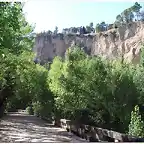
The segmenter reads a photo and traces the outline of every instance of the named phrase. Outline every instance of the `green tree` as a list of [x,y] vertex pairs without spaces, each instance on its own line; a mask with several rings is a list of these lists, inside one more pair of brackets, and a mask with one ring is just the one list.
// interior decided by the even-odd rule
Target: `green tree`
[[140,59],[140,63],[144,68],[144,46],[142,46],[141,49]]
[[144,11],[141,11],[139,17],[140,15],[140,20],[143,21],[144,21]]
[[[72,47],[67,51],[65,61],[59,58],[55,58],[51,66],[49,73],[49,83],[51,91],[53,92],[55,96],[56,108],[63,113],[63,117],[67,118],[76,119],[81,119],[81,122],[94,125],[105,128],[112,129],[117,131],[124,132],[128,130],[128,126],[130,119],[130,114],[134,106],[139,103],[139,93],[134,81],[133,76],[135,73],[134,67],[124,63],[121,63],[121,61],[117,62],[106,61],[98,57],[90,57],[85,54],[84,51],[77,47]],[[85,119],[88,121],[82,121],[82,118],[85,112]]]
[[89,25],[90,29],[91,27],[91,32],[95,29],[93,27],[94,25],[92,21]]
[[134,17],[135,19],[134,13],[136,13],[137,17],[138,20],[138,17],[141,7],[142,9],[141,5],[136,2],[134,5],[129,8],[125,9],[122,13],[117,16],[116,19],[115,23],[118,27],[122,25],[123,24],[128,24],[128,23],[133,21]]
[[0,2],[1,7],[0,8],[0,14],[1,12],[0,19],[1,23],[0,24],[0,33],[1,37],[0,42],[0,47],[1,53],[6,52],[10,52],[14,54],[18,54],[25,50],[30,50],[33,42],[32,41],[32,37],[29,35],[32,33],[33,29],[26,21],[24,15],[22,11],[23,6],[21,3],[15,2],[14,3],[8,2]]
[[100,30],[100,26],[101,25],[97,24],[95,30],[96,28],[96,32],[98,33],[102,30]]
[[91,22],[89,26],[93,29],[93,22]]
[[134,109],[135,110],[131,112],[131,120],[129,126],[129,134],[133,136],[142,137],[143,139],[144,135],[143,133],[144,129],[144,122],[143,122],[139,111],[139,107],[136,105]]
[[[3,80],[6,83],[1,85],[1,96],[0,94],[1,99],[0,106],[4,105],[3,104],[3,103],[7,97],[13,95],[13,89],[15,86],[16,82],[15,82],[17,75],[16,70],[19,59],[14,55],[18,55],[20,54],[24,51],[26,50],[30,50],[32,48],[33,40],[32,42],[33,38],[30,35],[33,30],[33,29],[26,21],[23,12],[22,13],[23,4],[22,4],[18,2],[11,3],[13,2],[0,2],[1,7],[0,8],[0,14],[1,12],[0,19],[1,23],[0,24],[0,55],[3,55],[3,57],[1,57],[1,68],[2,66],[1,73],[2,75],[1,78],[3,84]],[[3,74],[4,72],[4,76]]]
[[132,11],[136,13],[137,21],[138,19],[140,10],[142,7],[138,2],[134,2],[136,3],[131,7]]
[[[33,103],[38,101],[44,107],[45,113],[49,105],[49,111],[52,112],[52,96],[48,87],[47,81],[48,71],[44,67],[34,64],[33,60],[34,56],[30,51],[33,45],[33,39],[32,35],[33,27],[26,22],[25,17],[22,10],[23,4],[19,3],[15,3],[1,2],[1,7],[0,9],[1,13],[0,17],[1,21],[0,30],[1,35],[0,42],[1,45],[0,50],[0,66],[1,64],[0,77],[1,81],[0,86],[1,91],[0,96],[0,105],[1,115],[4,110],[3,107],[7,102],[7,108],[13,110],[20,108],[25,108]],[[44,116],[44,113],[40,114]]]
[[90,26],[86,26],[86,31],[89,33],[91,33],[91,27]]
[[58,32],[58,27],[56,25],[54,32],[54,34],[57,34]]

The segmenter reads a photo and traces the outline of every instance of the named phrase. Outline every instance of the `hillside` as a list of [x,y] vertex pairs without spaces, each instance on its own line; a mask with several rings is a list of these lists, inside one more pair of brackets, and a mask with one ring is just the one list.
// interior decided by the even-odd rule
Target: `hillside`
[[112,29],[107,31],[93,34],[88,34],[80,35],[72,34],[62,35],[64,34],[51,35],[44,33],[38,34],[36,37],[35,41],[35,45],[33,49],[34,52],[36,52],[37,57],[40,61],[45,62],[52,60],[55,56],[64,56],[65,53],[68,48],[72,45],[78,45],[85,48],[83,49],[90,55],[99,55],[106,58],[111,59],[115,59],[124,57],[124,60],[130,62],[134,63],[138,63],[139,61],[140,50],[142,43],[144,40],[144,33],[143,35],[144,29],[144,22],[132,22],[127,25],[124,25],[116,29]]

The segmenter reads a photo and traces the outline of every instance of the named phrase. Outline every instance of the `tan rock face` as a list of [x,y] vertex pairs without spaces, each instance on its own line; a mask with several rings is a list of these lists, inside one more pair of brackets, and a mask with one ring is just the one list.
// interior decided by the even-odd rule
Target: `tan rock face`
[[124,25],[121,27],[117,29],[112,29],[105,32],[97,33],[98,34],[84,35],[65,35],[67,36],[59,35],[55,36],[47,35],[42,34],[36,37],[35,44],[33,51],[36,52],[37,58],[38,58],[42,61],[46,61],[51,60],[56,56],[64,56],[66,49],[68,49],[71,45],[75,45],[76,44],[82,47],[84,47],[84,49],[88,54],[93,55],[98,55],[109,59],[113,59],[122,58],[123,55],[125,61],[135,63],[139,63],[140,55],[140,49],[142,46],[143,41],[144,43],[144,22],[135,22],[128,25]]

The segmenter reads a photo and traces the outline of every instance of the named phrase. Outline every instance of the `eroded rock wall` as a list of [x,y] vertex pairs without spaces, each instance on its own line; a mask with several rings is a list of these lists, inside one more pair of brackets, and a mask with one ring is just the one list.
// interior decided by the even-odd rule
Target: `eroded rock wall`
[[140,49],[142,46],[143,41],[144,43],[144,22],[133,22],[128,25],[124,25],[117,29],[112,29],[105,32],[98,33],[94,34],[84,35],[69,34],[65,35],[59,34],[54,36],[46,34],[43,34],[37,35],[35,42],[35,47],[34,45],[33,51],[36,52],[37,58],[38,58],[42,61],[46,62],[53,59],[56,56],[64,56],[66,49],[70,47],[71,45],[75,45],[76,44],[82,47],[84,47],[84,49],[88,54],[93,55],[99,55],[106,58],[111,59],[115,59],[124,57],[124,60],[130,62],[135,63],[139,63],[140,53]]

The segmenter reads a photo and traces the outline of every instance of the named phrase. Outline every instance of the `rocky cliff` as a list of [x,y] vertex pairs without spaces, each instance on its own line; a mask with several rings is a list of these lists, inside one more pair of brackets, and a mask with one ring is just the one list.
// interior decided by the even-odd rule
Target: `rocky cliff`
[[99,55],[106,58],[111,59],[124,58],[124,60],[130,62],[134,63],[138,63],[139,61],[140,53],[140,49],[144,40],[144,22],[132,22],[134,23],[130,23],[127,25],[123,25],[120,27],[116,29],[112,29],[105,32],[102,32],[94,34],[81,35],[71,34],[64,35],[62,34],[52,35],[41,33],[43,34],[37,34],[35,41],[35,45],[33,49],[34,52],[36,52],[36,56],[40,61],[45,62],[50,61],[56,56],[64,56],[66,49],[70,47],[71,45],[75,45],[76,44],[82,47],[84,47],[84,49],[88,54],[93,55]]

